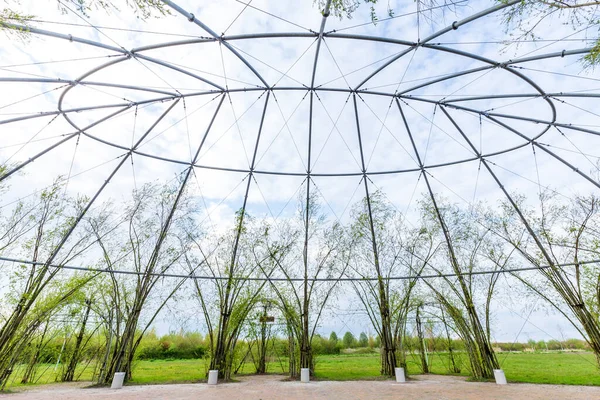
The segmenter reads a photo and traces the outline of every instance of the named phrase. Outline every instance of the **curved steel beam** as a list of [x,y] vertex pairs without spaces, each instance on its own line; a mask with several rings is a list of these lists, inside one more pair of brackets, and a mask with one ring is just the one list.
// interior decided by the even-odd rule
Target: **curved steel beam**
[[[555,271],[556,263],[544,246],[538,234],[534,231],[529,222],[517,204],[488,164],[468,138],[462,131],[459,126],[449,114],[448,114],[442,106],[442,110],[467,142],[475,153],[480,157],[481,161],[484,165],[507,199],[517,214],[524,225],[527,231],[536,244],[539,250],[550,267],[550,271]],[[552,283],[569,289],[569,293],[578,293],[575,289],[570,281],[559,275],[551,278]],[[574,304],[576,302],[568,302],[568,304],[572,310],[578,308]],[[542,271],[551,277],[550,272]],[[596,187],[600,187],[597,183],[596,182]],[[537,145],[533,141],[532,144]],[[537,262],[533,264],[537,266]]]
[[179,67],[173,65],[164,61],[160,60],[140,54],[135,54],[136,58],[140,59],[140,58],[171,69],[194,78],[206,83],[222,91],[226,90],[225,88],[207,79]]
[[[162,273],[149,273],[137,271],[125,270],[116,270],[112,268],[108,268],[104,269],[69,265],[50,264],[49,267],[70,270],[141,276],[146,275],[170,278],[178,278],[200,280],[228,280],[230,279],[243,281],[296,282],[303,282],[305,278],[295,277],[236,277],[207,275],[203,276],[186,274]],[[566,263],[517,268],[505,268],[501,270],[475,271],[464,272],[460,275],[482,275],[541,270],[552,268],[574,267],[580,265],[595,264],[600,263],[600,259],[580,261],[576,263]],[[458,276],[455,274],[451,273],[449,274],[438,274],[402,276],[394,276],[386,277],[386,280],[402,280],[425,279],[446,278]],[[318,278],[307,278],[311,282],[329,282],[334,281],[338,282],[365,281],[375,281],[380,278],[367,276],[367,277]],[[22,264],[35,265],[45,265],[41,262],[0,256],[0,261]]]
[[401,96],[412,91],[437,83],[456,78],[462,76],[478,72],[480,72],[495,68],[495,66],[485,66],[462,71],[432,80],[423,83],[418,85],[413,86],[407,89],[401,91],[396,94],[399,96]]
[[68,80],[60,78],[22,78],[0,77],[0,82],[13,82],[36,83],[57,83],[73,85],[96,86],[116,88],[127,89],[139,91],[144,91],[173,96],[177,96],[179,94],[162,90],[130,85],[103,82],[87,81],[82,81]]
[[462,20],[453,22],[452,24],[441,30],[427,37],[421,41],[413,44],[410,48],[405,50],[391,59],[381,66],[368,76],[354,88],[357,90],[384,69],[408,53],[438,37],[450,31],[458,29],[461,26],[488,15],[520,2],[522,0],[511,0],[489,8],[468,17]]
[[314,89],[314,84],[316,76],[316,71],[319,57],[320,53],[320,49],[323,39],[324,30],[326,23],[327,19],[330,14],[330,10],[331,0],[327,0],[323,13],[323,15],[318,35],[316,51],[315,52],[315,57],[313,65],[311,81],[310,89]]
[[428,193],[434,209],[436,217],[440,224],[448,250],[448,255],[451,266],[458,280],[464,295],[459,297],[465,308],[470,309],[474,312],[474,307],[470,298],[470,294],[459,264],[454,247],[453,241],[448,228],[439,207],[430,183],[427,170],[425,168],[416,145],[409,125],[399,101],[396,97],[396,103],[401,115],[405,128],[418,162],[423,177],[426,184]]
[[1,25],[6,28],[23,32],[27,32],[47,36],[63,39],[72,42],[76,42],[101,48],[123,54],[128,56],[129,52],[127,50],[87,39],[80,38],[69,34],[69,35],[54,32],[50,31],[22,25],[7,23],[3,22]]
[[[556,159],[573,170],[575,172],[591,183],[595,186],[600,189],[600,183],[592,178],[588,175],[577,168],[562,158],[538,143],[535,139],[529,139],[530,143],[540,149],[549,154]],[[528,139],[526,135],[523,134],[519,131],[488,115],[484,114],[487,118],[499,124],[508,130],[512,132],[521,138]]]
[[309,287],[308,283],[309,253],[310,209],[311,167],[313,122],[314,90],[314,85],[316,77],[316,73],[325,26],[330,13],[331,0],[328,0],[322,13],[323,14],[318,36],[310,86],[309,101],[309,122],[308,131],[306,181],[305,216],[303,256],[304,277],[303,292],[303,301],[301,307],[303,323],[308,327],[309,309]]
[[[592,129],[575,126],[570,124],[560,123],[552,121],[538,119],[529,117],[525,117],[507,114],[497,113],[489,111],[483,111],[461,106],[447,102],[440,102],[421,98],[411,97],[410,100],[414,100],[447,106],[459,110],[470,112],[488,117],[495,117],[520,120],[537,124],[542,124],[579,131],[596,135],[600,135],[600,131],[592,130]],[[538,139],[541,135],[539,134],[533,137],[533,140]],[[548,96],[552,96],[549,93]]]
[[223,40],[221,36],[217,35],[216,33],[203,23],[195,18],[194,14],[189,13],[179,6],[173,2],[169,0],[160,0],[187,18],[190,22],[194,23],[200,27],[207,32],[216,39],[223,45],[226,47],[248,67],[263,84],[265,88],[269,88],[269,85],[253,66],[234,48],[230,44]]
[[83,128],[76,128],[76,132],[69,134],[64,138],[48,147],[42,151],[33,156],[24,162],[10,169],[3,174],[0,178],[0,182],[7,178],[27,165],[56,148],[77,136],[84,131],[93,127],[129,109],[130,107],[128,104],[127,106],[102,118]]
[[[244,220],[246,215],[246,208],[256,160],[257,152],[264,124],[267,107],[268,106],[271,92],[267,90],[267,95],[266,97],[255,144],[252,160],[250,166],[250,171],[247,176],[248,182],[247,184],[239,218],[238,226],[236,228],[236,233],[233,246],[231,261],[229,268],[229,276],[234,276],[234,268],[237,261],[237,257],[239,245],[239,241],[242,233]],[[227,303],[230,289],[231,282],[229,279],[227,287],[226,298],[225,304]]]

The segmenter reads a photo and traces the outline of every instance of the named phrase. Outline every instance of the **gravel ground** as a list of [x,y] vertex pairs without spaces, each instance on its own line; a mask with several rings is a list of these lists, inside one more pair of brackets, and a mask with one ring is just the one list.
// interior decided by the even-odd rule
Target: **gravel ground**
[[323,381],[306,383],[283,381],[284,377],[273,375],[266,376],[252,376],[241,378],[241,382],[222,384],[211,386],[203,383],[191,384],[128,386],[118,390],[112,390],[108,388],[84,388],[84,384],[56,384],[21,390],[14,393],[0,395],[0,399],[18,400],[23,399],[55,400],[104,399],[148,399],[172,399],[176,400],[191,399],[211,400],[216,399],[230,400],[239,399],[340,399],[462,399],[507,399],[546,400],[552,399],[585,400],[600,400],[600,387],[548,385],[536,384],[511,384],[502,386],[491,383],[466,382],[464,378],[432,375],[414,377],[409,383],[399,384],[392,381],[355,381],[341,382]]

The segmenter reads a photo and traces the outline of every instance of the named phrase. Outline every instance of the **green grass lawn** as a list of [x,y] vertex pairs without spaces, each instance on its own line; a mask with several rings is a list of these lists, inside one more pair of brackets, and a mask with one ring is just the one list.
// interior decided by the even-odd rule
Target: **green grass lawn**
[[[600,373],[595,364],[595,357],[590,353],[576,352],[578,353],[499,353],[498,358],[509,382],[521,382],[584,385],[600,385]],[[138,361],[135,366],[132,384],[172,383],[179,382],[197,382],[205,380],[208,367],[208,360],[199,359],[197,360],[170,360]],[[316,360],[316,380],[365,380],[382,379],[379,373],[379,354],[343,354],[328,356],[318,356]],[[447,353],[429,355],[431,374],[448,374],[449,357]],[[42,375],[36,384],[55,383],[56,377],[53,365],[42,365],[38,371]],[[268,364],[268,373],[285,373],[283,368],[287,367],[287,360],[283,359]],[[409,374],[420,374],[419,361],[415,355],[407,360]],[[469,376],[466,354],[457,354],[457,362],[461,368],[460,375]],[[22,372],[18,368],[7,389],[22,386],[19,382]],[[242,366],[239,373],[241,375],[254,373],[254,366],[249,363]],[[92,367],[88,366],[81,374],[80,380],[87,381],[91,379]]]

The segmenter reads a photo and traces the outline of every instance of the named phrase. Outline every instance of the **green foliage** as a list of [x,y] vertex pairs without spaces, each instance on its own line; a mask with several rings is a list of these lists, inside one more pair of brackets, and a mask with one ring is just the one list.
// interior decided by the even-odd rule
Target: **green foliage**
[[356,347],[356,339],[352,333],[348,331],[344,334],[344,335],[342,340],[344,348],[352,348]]
[[360,347],[368,347],[369,343],[369,340],[367,336],[364,332],[361,332],[359,336],[358,345]]
[[[509,381],[537,383],[583,385],[600,385],[600,376],[594,364],[595,360],[594,354],[587,352],[512,352],[502,354],[503,368]],[[205,380],[209,359],[187,359],[185,360],[141,360],[136,363],[132,384],[146,384],[195,382]],[[318,379],[342,381],[347,380],[362,380],[379,379],[379,352],[367,353],[355,352],[351,354],[321,355],[317,357],[318,369],[315,374]],[[285,373],[281,366],[287,366],[287,358],[283,353],[287,347],[287,340],[277,339],[275,343],[276,352],[281,355],[281,359],[273,358],[268,362],[268,371],[275,373]],[[430,354],[430,366],[433,374],[448,374],[448,353],[441,351]],[[40,364],[41,377],[38,384],[55,382],[55,375],[52,368],[56,358],[43,360],[49,364]],[[82,373],[81,380],[90,381],[94,365],[83,363],[78,367],[77,374]],[[58,352],[62,343],[62,337],[57,336],[49,346]],[[242,367],[241,374],[253,373],[252,360],[247,360],[246,366]],[[419,370],[417,364],[409,360],[408,365],[409,373],[415,373]],[[194,336],[198,334],[180,334],[171,336],[173,341],[178,341],[177,336]],[[19,365],[15,374],[20,377],[25,365]],[[459,375],[468,376],[469,370],[465,366]],[[92,341],[91,348],[102,345],[101,341]],[[22,386],[16,379],[10,387]],[[148,335],[153,340],[159,340],[156,336]],[[463,367],[465,360],[461,358]]]
[[333,340],[324,338],[319,335],[314,335],[312,342],[313,355],[333,355],[340,354],[342,345],[338,340]]
[[206,357],[208,353],[208,347],[200,333],[192,332],[187,332],[180,334],[170,334],[159,337],[152,331],[142,340],[136,357],[141,360],[187,359],[197,359]]
[[[341,19],[346,18],[351,19],[355,11],[357,10],[361,3],[359,0],[331,0],[330,13]],[[364,3],[369,5],[369,11],[372,23],[376,24],[379,19],[375,7],[379,0],[363,0]],[[314,0],[323,13],[328,0]],[[387,8],[387,15],[393,18],[394,12],[388,1]]]
[[339,340],[337,335],[335,331],[332,331],[329,338],[330,341],[335,342],[337,343]]

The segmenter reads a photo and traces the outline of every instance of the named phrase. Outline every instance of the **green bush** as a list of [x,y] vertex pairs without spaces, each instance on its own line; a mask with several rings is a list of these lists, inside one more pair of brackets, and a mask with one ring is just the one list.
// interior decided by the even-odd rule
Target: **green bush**
[[170,334],[157,338],[155,334],[151,331],[143,340],[138,351],[137,356],[140,360],[161,359],[195,359],[205,357],[208,352],[208,349],[203,340],[202,335],[198,333],[188,332],[181,334]]
[[335,355],[340,353],[342,346],[338,341],[334,341],[324,338],[319,335],[315,335],[312,342],[313,354],[316,355]]

